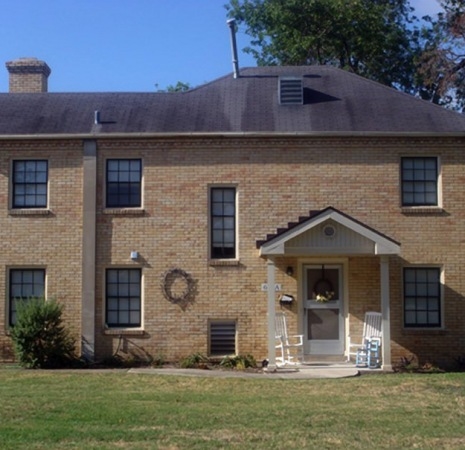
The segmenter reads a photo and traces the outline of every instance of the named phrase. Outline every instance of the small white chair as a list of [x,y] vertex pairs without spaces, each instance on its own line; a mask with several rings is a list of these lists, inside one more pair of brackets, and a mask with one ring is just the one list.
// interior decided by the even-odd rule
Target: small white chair
[[347,361],[350,361],[351,356],[357,356],[357,353],[366,349],[367,342],[375,341],[378,343],[377,347],[379,348],[382,343],[382,313],[369,311],[365,313],[363,329],[361,340],[353,343],[349,335],[349,349],[347,357]]
[[287,364],[294,365],[303,362],[303,334],[295,335],[288,335],[286,317],[284,313],[278,312],[275,317],[275,331],[276,343],[275,347],[280,351],[281,356],[276,356],[277,365],[281,365],[283,366]]

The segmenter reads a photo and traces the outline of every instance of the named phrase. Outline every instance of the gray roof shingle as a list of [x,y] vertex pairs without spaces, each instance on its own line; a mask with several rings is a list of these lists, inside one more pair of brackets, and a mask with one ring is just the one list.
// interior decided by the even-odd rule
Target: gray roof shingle
[[[88,93],[0,94],[0,135],[14,135],[118,133],[280,132],[284,133],[303,132],[380,132],[459,133],[465,131],[465,116],[421,100],[353,74],[330,66],[274,67],[242,68],[240,78],[236,79],[229,75],[183,93]],[[298,76],[303,78],[304,105],[278,105],[278,80],[280,76]],[[100,124],[96,129],[94,122],[94,111],[100,111]]]

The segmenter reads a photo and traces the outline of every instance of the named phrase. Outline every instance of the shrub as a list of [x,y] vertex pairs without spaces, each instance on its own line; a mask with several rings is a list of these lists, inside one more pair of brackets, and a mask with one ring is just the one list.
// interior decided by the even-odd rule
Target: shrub
[[16,324],[12,327],[11,332],[17,358],[23,367],[32,368],[55,368],[68,366],[76,360],[75,351],[75,342],[62,324],[62,316],[63,306],[53,300],[46,300],[42,298],[35,298],[18,302]]
[[233,357],[227,356],[220,362],[220,366],[227,368],[233,368],[239,370],[244,370],[247,368],[254,368],[257,366],[256,361],[252,355],[246,354],[248,355],[238,355]]
[[180,362],[180,366],[183,368],[206,368],[209,362],[208,358],[200,353],[195,353],[186,357]]

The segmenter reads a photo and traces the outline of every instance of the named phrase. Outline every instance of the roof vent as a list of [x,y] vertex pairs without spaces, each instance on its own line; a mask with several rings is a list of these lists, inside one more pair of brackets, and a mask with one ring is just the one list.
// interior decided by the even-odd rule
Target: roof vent
[[296,77],[279,77],[279,103],[282,105],[303,105],[303,91],[302,78]]

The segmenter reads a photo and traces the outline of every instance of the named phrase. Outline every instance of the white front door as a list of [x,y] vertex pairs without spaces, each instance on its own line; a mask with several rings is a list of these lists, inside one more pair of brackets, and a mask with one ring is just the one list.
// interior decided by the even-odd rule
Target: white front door
[[343,282],[342,265],[334,264],[326,264],[315,265],[304,265],[303,275],[304,317],[304,332],[305,353],[309,355],[344,355],[344,337]]

